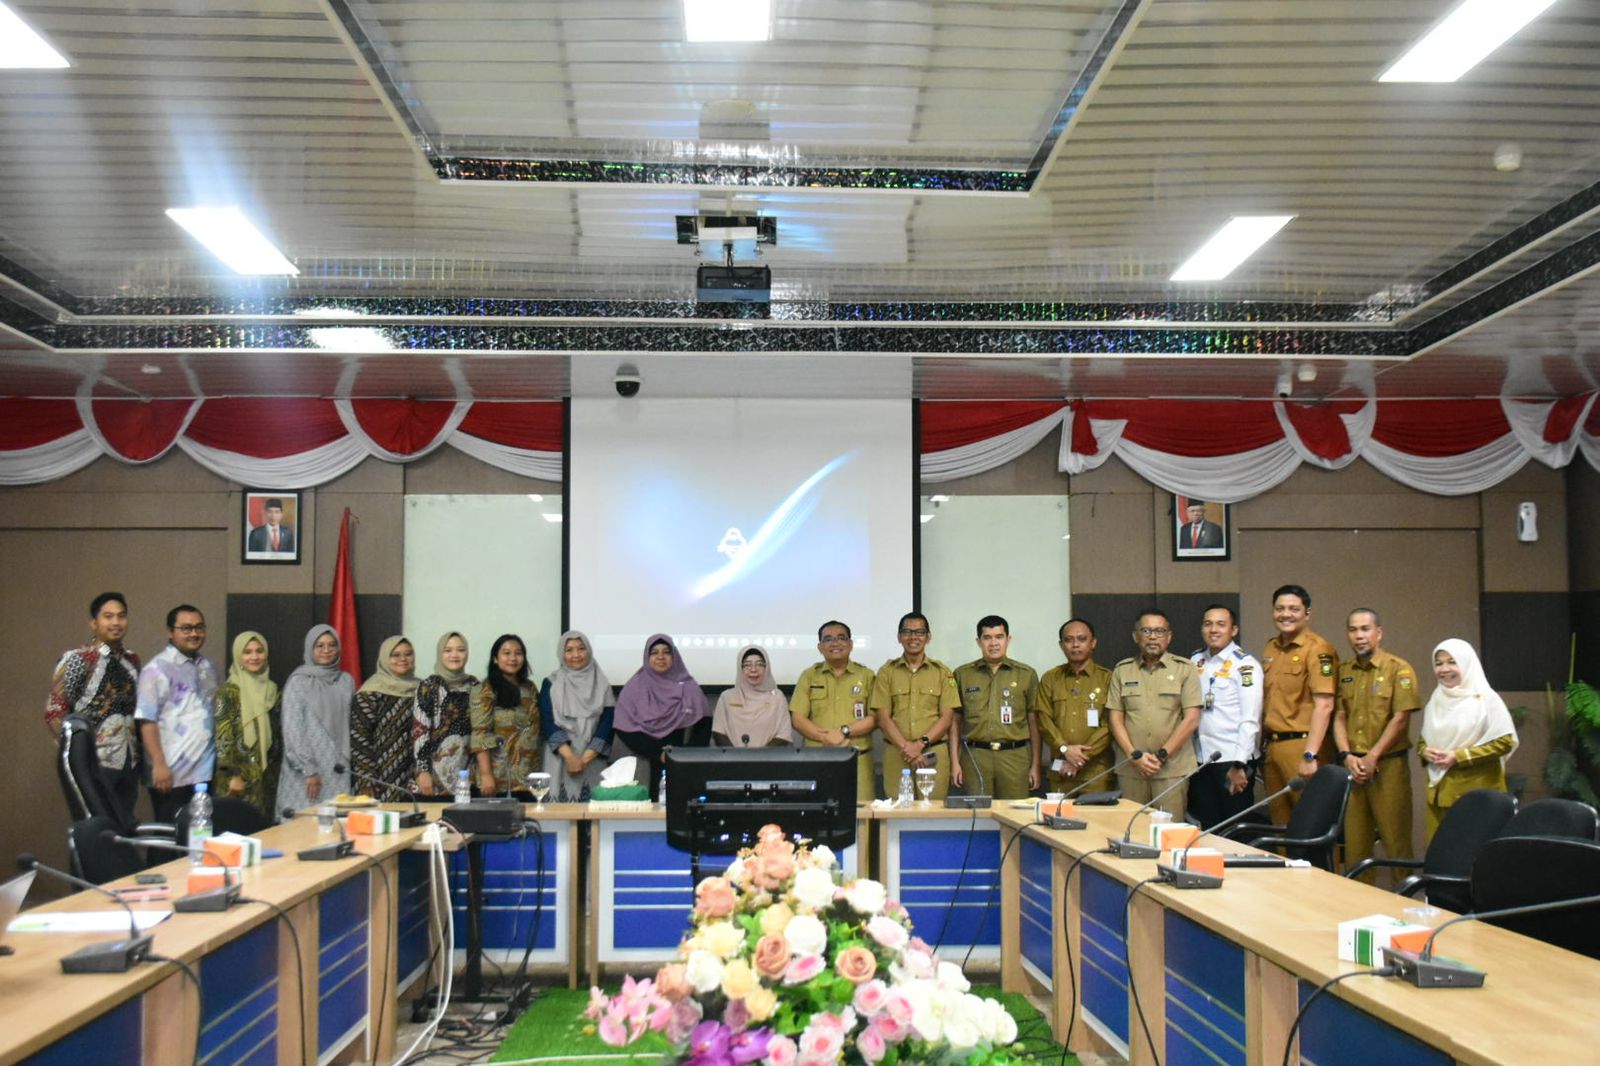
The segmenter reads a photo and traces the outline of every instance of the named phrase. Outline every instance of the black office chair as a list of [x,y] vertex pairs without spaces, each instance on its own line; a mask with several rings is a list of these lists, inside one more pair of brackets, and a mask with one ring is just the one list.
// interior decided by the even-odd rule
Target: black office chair
[[1593,807],[1581,801],[1561,798],[1547,798],[1532,802],[1522,807],[1497,835],[1507,837],[1553,837],[1595,841],[1600,840],[1600,816]]
[[[218,833],[232,832],[244,835],[254,835],[270,827],[275,823],[256,807],[245,801],[226,796],[213,796],[213,832]],[[185,805],[179,812],[174,825],[175,839],[187,844],[190,810]]]
[[[1311,778],[1292,811],[1288,823],[1283,826],[1266,823],[1243,823],[1228,835],[1260,848],[1281,848],[1288,857],[1305,860],[1325,870],[1332,870],[1334,847],[1341,833],[1350,790],[1350,773],[1342,766],[1324,765]],[[1264,830],[1271,831],[1264,835],[1257,835]]]
[[[1600,894],[1600,843],[1563,837],[1502,837],[1485,843],[1472,867],[1472,899],[1479,912]],[[1533,915],[1485,919],[1491,923],[1568,950],[1600,960],[1600,903]]]
[[147,854],[144,849],[120,843],[107,838],[107,830],[121,836],[121,830],[113,819],[107,816],[95,816],[73,822],[69,829],[69,847],[74,871],[83,879],[99,884],[125,877],[167,860],[171,856]]
[[64,719],[58,745],[57,773],[67,804],[71,821],[76,822],[97,817],[109,819],[119,834],[130,836],[173,838],[173,826],[162,823],[140,823],[134,811],[123,804],[101,779],[94,731],[87,721],[74,715]]
[[1508,793],[1493,789],[1477,789],[1462,795],[1444,814],[1423,859],[1367,858],[1346,872],[1346,877],[1354,877],[1365,870],[1373,868],[1417,869],[1421,872],[1407,877],[1395,887],[1397,893],[1410,896],[1425,888],[1428,903],[1460,913],[1472,910],[1471,879],[1473,863],[1480,848],[1488,841],[1498,836],[1515,813],[1517,801]]

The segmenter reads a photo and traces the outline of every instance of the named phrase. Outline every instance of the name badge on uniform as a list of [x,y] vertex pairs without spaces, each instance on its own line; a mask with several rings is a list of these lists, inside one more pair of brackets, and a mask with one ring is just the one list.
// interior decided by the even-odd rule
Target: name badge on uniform
[[858,700],[853,703],[853,712],[855,720],[862,720],[865,716],[865,706],[864,702]]
[[1206,710],[1211,710],[1214,706],[1214,693],[1208,690],[1204,696],[1204,706]]
[[1066,773],[1066,764],[1063,759],[1057,758],[1050,765],[1050,772],[1058,775],[1062,775]]
[[1099,708],[1092,705],[1086,709],[1086,716],[1087,726],[1092,729],[1099,727],[1100,715]]
[[1002,703],[999,707],[1001,724],[1009,726],[1013,723],[1013,707],[1008,703]]

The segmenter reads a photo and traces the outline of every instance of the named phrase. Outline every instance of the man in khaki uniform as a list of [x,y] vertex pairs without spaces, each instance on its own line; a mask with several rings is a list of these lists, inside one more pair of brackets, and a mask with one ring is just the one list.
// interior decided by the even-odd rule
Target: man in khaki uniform
[[[902,768],[933,767],[937,773],[932,800],[942,800],[948,792],[952,777],[951,758],[957,743],[954,714],[959,702],[953,673],[944,663],[926,656],[926,647],[932,632],[925,616],[908,612],[898,623],[898,639],[904,655],[886,662],[876,674],[869,706],[885,736],[883,779],[886,796],[892,799],[898,796]],[[935,750],[942,743],[947,745],[944,751]]]
[[[1143,805],[1197,766],[1191,738],[1198,724],[1203,697],[1197,670],[1189,660],[1168,653],[1172,626],[1163,612],[1149,609],[1140,615],[1132,635],[1140,655],[1120,661],[1113,669],[1106,704],[1111,735],[1129,762],[1117,775],[1123,797]],[[1186,808],[1187,784],[1168,792],[1155,807],[1181,819]]]
[[[1309,629],[1311,597],[1301,585],[1285,585],[1273,592],[1273,619],[1279,635],[1269,642],[1260,657],[1264,675],[1264,744],[1263,777],[1267,793],[1279,791],[1296,775],[1310,777],[1333,753],[1328,730],[1332,719],[1338,664],[1337,652],[1329,642]],[[1269,809],[1273,823],[1285,824],[1299,796],[1292,793],[1273,800]]]
[[870,803],[874,797],[873,765],[870,735],[876,727],[875,716],[866,708],[873,688],[874,675],[870,669],[852,661],[853,639],[850,627],[840,621],[829,621],[818,630],[818,648],[824,659],[804,669],[796,681],[791,699],[791,716],[794,729],[804,737],[808,747],[854,747],[859,752],[856,763],[859,803]]
[[[1359,607],[1347,617],[1347,635],[1356,658],[1341,664],[1333,724],[1338,760],[1350,771],[1353,786],[1346,812],[1344,856],[1347,868],[1371,856],[1374,832],[1383,842],[1388,858],[1412,858],[1412,797],[1408,755],[1410,714],[1421,707],[1416,674],[1408,662],[1382,650],[1383,631],[1377,611]],[[1360,877],[1373,884],[1375,871],[1368,870]]]
[[1039,784],[1039,733],[1037,717],[1029,713],[1037,685],[1037,673],[1029,666],[1007,656],[1011,639],[1007,621],[999,615],[988,615],[977,622],[977,642],[982,656],[955,669],[955,678],[962,709],[960,734],[967,741],[960,750],[961,782],[969,793],[991,795],[997,799],[1023,799]]
[[1097,641],[1091,624],[1076,617],[1063,624],[1057,634],[1066,662],[1046,672],[1036,687],[1031,711],[1037,716],[1043,759],[1048,768],[1048,790],[1065,792],[1088,783],[1113,765],[1110,749],[1110,736],[1103,709],[1110,683],[1110,671],[1092,660]]

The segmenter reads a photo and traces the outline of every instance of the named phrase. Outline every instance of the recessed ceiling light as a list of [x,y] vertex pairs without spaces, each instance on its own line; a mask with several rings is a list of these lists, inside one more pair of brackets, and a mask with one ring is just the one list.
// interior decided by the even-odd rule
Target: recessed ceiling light
[[542,516],[546,522],[553,524],[559,524],[563,522],[563,515],[559,513],[542,513]]
[[771,0],[684,0],[685,37],[690,42],[755,42],[771,40],[772,19]]
[[307,330],[308,337],[318,348],[353,353],[385,352],[395,350],[395,345],[383,330],[367,327],[317,327]]
[[1295,216],[1291,215],[1266,215],[1262,216],[1235,216],[1170,276],[1172,281],[1211,281],[1225,278]]
[[4,3],[0,3],[0,69],[58,69],[70,67],[70,62]]
[[172,208],[164,212],[237,273],[251,275],[298,275],[298,269],[233,206],[223,207]]
[[1453,82],[1461,77],[1553,4],[1556,0],[1465,0],[1378,77],[1379,82]]
[[141,365],[140,372],[146,375],[158,375],[162,373],[162,368],[156,364],[146,363]]

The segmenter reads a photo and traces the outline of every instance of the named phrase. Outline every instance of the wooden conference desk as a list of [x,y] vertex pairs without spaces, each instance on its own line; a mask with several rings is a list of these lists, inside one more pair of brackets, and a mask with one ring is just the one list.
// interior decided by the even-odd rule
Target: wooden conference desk
[[[263,845],[285,853],[242,872],[242,895],[281,906],[297,931],[305,968],[297,979],[295,946],[271,908],[245,902],[219,913],[175,914],[154,928],[154,953],[184,961],[195,969],[205,990],[200,1057],[217,1061],[286,1066],[326,1061],[364,1036],[369,1054],[393,1054],[396,974],[412,963],[417,886],[402,875],[400,857],[424,832],[419,828],[355,840],[355,854],[335,862],[300,862],[295,852],[329,839],[318,834],[314,819],[301,818],[262,832]],[[63,975],[59,957],[111,935],[27,933],[6,938],[17,954],[0,960],[0,1064],[188,1064],[193,1054],[199,1001],[187,977],[170,964],[146,962],[121,975]],[[84,892],[39,908],[40,912],[111,909],[114,905],[100,894]],[[154,869],[167,875],[175,897],[183,894],[187,858]],[[133,905],[134,909],[171,909],[169,902]],[[422,915],[422,963],[426,963],[426,914]],[[426,907],[426,866],[420,893]]]
[[[1127,991],[1126,947],[1143,1012],[1163,1063],[1281,1063],[1289,1027],[1301,1002],[1322,981],[1363,967],[1337,959],[1336,925],[1344,920],[1382,912],[1398,917],[1411,900],[1316,869],[1231,869],[1218,890],[1179,890],[1158,883],[1141,887],[1123,920],[1128,888],[1156,874],[1156,862],[1092,855],[1079,867],[1068,890],[1062,878],[1073,860],[1122,835],[1135,806],[1125,801],[1119,808],[1079,809],[1088,831],[1054,831],[1032,824],[1032,812],[997,806],[992,813],[1004,845],[1021,832],[1004,865],[1003,981],[1010,990],[1050,990],[1057,1038],[1065,1034],[1071,991],[1066,969],[1068,939],[1078,996],[1073,1049],[1115,1050],[1142,1064],[1152,1057]],[[1489,976],[1481,989],[1421,990],[1393,978],[1359,976],[1336,986],[1310,1010],[1299,1035],[1299,1054],[1308,1062],[1547,1064],[1600,1061],[1600,1014],[1593,1010],[1593,990],[1600,987],[1600,963],[1483,923],[1461,923],[1440,935],[1440,953],[1483,968]],[[1207,838],[1207,845],[1226,850],[1249,850]]]

